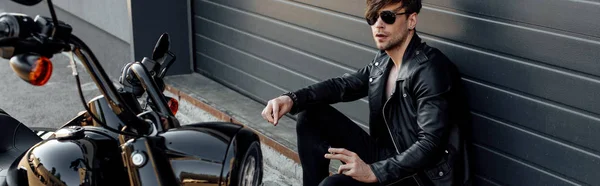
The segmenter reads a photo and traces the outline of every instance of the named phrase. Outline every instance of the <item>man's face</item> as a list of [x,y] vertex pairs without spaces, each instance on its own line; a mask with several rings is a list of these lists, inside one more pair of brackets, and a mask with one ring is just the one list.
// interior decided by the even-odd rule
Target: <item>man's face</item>
[[[389,50],[401,45],[406,39],[409,33],[409,27],[406,13],[401,15],[395,15],[396,17],[395,22],[392,24],[385,23],[380,15],[375,24],[371,25],[372,32],[376,45],[379,50]],[[405,12],[405,9],[399,9],[401,6],[401,2],[396,4],[392,4],[384,7],[378,11],[378,15],[384,11],[391,11],[396,14]]]

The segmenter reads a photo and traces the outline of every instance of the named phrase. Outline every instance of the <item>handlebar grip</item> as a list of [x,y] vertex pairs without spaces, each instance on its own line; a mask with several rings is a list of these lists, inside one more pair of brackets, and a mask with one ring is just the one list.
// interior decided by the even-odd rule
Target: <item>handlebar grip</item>
[[2,38],[9,37],[10,31],[10,25],[9,27],[8,23],[4,22],[0,22],[0,38]]
[[30,17],[24,14],[12,13],[2,13],[0,16],[0,38],[19,37],[23,38],[29,36],[31,32],[35,30],[35,20]]

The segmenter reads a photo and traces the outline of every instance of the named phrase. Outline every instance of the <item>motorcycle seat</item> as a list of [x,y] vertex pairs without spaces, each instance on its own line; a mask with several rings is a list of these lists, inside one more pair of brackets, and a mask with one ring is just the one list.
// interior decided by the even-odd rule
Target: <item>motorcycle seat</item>
[[8,170],[11,165],[16,159],[18,157],[32,146],[43,140],[33,131],[17,120],[7,114],[7,113],[0,109],[0,185],[6,184],[6,178]]

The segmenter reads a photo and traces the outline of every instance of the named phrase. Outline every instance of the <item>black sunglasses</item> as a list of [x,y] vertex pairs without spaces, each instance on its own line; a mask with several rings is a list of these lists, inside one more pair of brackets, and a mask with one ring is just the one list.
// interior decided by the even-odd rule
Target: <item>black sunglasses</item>
[[371,17],[367,17],[366,20],[369,25],[374,25],[379,17],[387,24],[392,24],[394,23],[396,19],[396,15],[401,15],[409,13],[407,12],[396,13],[392,11],[382,11],[382,12]]

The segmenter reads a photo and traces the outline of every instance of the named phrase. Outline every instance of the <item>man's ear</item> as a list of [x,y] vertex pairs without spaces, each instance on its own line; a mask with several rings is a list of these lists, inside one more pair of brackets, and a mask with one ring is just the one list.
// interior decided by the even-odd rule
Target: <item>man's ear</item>
[[413,13],[409,15],[408,19],[408,23],[407,25],[409,30],[412,30],[416,28],[417,22],[417,15],[419,15],[415,12],[413,12]]

